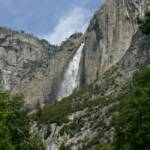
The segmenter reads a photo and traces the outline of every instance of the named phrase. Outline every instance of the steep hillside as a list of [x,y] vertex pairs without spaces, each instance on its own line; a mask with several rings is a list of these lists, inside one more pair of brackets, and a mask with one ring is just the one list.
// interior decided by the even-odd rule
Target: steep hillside
[[150,36],[142,34],[140,31],[136,31],[138,32],[133,36],[130,47],[129,48],[126,52],[125,54],[119,62],[110,69],[104,73],[104,74],[100,82],[102,92],[101,92],[104,96],[109,95],[109,96],[116,95],[119,93],[127,93],[128,82],[131,81],[133,75],[135,71],[143,69],[150,66]]
[[96,145],[100,145],[99,149],[108,144],[112,143],[115,130],[112,124],[112,116],[117,113],[119,104],[131,91],[131,82],[133,75],[137,70],[141,70],[146,67],[149,67],[150,63],[150,36],[142,34],[139,30],[137,22],[137,17],[143,16],[145,11],[149,9],[149,1],[143,1],[113,0],[108,0],[100,10],[96,12],[85,34],[85,43],[83,59],[84,63],[82,72],[84,76],[84,85],[79,91],[64,99],[60,102],[45,108],[39,117],[38,122],[32,129],[32,134],[40,136],[44,139],[47,150],[56,150],[60,149],[73,150],[86,150],[91,149]]
[[87,150],[92,148],[94,146],[99,144],[101,148],[104,145],[109,144],[113,141],[114,129],[112,122],[112,116],[117,112],[120,101],[130,94],[131,86],[130,82],[132,78],[133,74],[136,70],[140,70],[150,65],[150,36],[146,36],[139,32],[133,37],[132,44],[122,59],[114,66],[104,74],[102,81],[100,85],[94,83],[88,86],[82,87],[80,91],[76,92],[69,97],[64,99],[60,102],[50,106],[44,109],[40,116],[38,120],[38,124],[33,127],[32,131],[33,135],[37,135],[42,137],[45,141],[46,149],[49,150],[58,150],[64,142],[67,150]]
[[[113,142],[113,138],[115,131],[114,125],[112,123],[112,119],[114,115],[118,114],[118,107],[121,101],[133,92],[131,87],[133,74],[138,70],[142,70],[145,68],[150,66],[150,35],[145,35],[139,30],[139,26],[136,19],[144,16],[144,13],[150,9],[150,0],[107,0],[105,4],[95,13],[85,34],[74,34],[60,46],[55,46],[48,44],[45,40],[41,40],[26,34],[16,32],[2,28],[0,28],[0,86],[2,90],[8,90],[12,93],[23,93],[25,97],[25,101],[27,106],[32,109],[38,105],[38,112],[30,116],[34,121],[31,131],[32,137],[40,137],[44,143],[46,150],[94,150],[96,145],[100,146],[99,150],[105,145],[109,145]],[[63,79],[64,73],[70,61],[73,57],[82,42],[84,46],[83,51],[83,55],[80,61],[80,66],[79,70],[81,73],[81,88],[77,91],[75,90],[72,95],[63,99],[59,102],[55,101],[59,89]],[[41,108],[38,104],[46,104],[52,102],[53,100],[53,104],[45,106],[42,111]],[[145,90],[149,95],[149,82]],[[71,75],[74,76],[74,71],[71,70]]]

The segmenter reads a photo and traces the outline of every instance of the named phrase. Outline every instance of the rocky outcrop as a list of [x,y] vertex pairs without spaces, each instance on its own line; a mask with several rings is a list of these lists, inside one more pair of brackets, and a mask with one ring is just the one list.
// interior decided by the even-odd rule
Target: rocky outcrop
[[30,35],[9,30],[4,28],[0,28],[0,86],[1,90],[8,90],[13,94],[18,93],[22,93],[25,98],[25,105],[29,108],[35,108],[38,101],[42,104],[48,103],[55,99],[55,93],[60,80],[61,80],[61,76],[68,62],[72,57],[76,50],[80,45],[82,41],[82,34],[75,34],[73,35],[59,47],[50,45],[49,43],[44,40],[40,40]]
[[101,80],[103,74],[118,62],[120,61],[130,46],[132,41],[131,41],[133,36],[137,31],[138,27],[137,22],[137,17],[143,16],[144,12],[148,9],[150,5],[148,0],[107,0],[105,4],[96,12],[86,32],[85,39],[85,50],[84,48],[85,56],[85,71],[84,76],[85,74],[86,83],[91,83],[96,80]]
[[[31,134],[34,136],[38,136],[42,138],[45,144],[45,149],[48,150],[59,150],[59,149],[63,143],[64,143],[66,147],[70,150],[84,150],[84,149],[88,150],[90,149],[97,144],[101,144],[102,145],[111,143],[114,131],[111,120],[112,120],[112,117],[116,111],[118,104],[117,99],[102,99],[98,97],[99,89],[93,85],[86,89],[82,89],[82,90],[75,93],[70,97],[69,101],[71,101],[72,105],[71,109],[76,110],[72,113],[68,113],[68,115],[66,116],[61,116],[63,117],[67,117],[68,118],[67,124],[65,120],[61,122],[61,124],[60,125],[59,119],[54,121],[56,122],[51,122],[49,119],[45,124],[40,122],[34,125],[31,130]],[[50,107],[54,110],[58,109],[54,105],[54,108]],[[48,116],[54,118],[53,113],[52,116]],[[67,103],[64,104],[67,106]]]

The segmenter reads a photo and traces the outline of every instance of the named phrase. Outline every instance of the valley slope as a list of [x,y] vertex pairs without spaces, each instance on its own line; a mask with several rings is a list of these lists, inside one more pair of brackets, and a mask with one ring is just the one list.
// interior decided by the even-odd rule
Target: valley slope
[[[52,102],[55,104],[44,107],[43,111],[32,116],[36,120],[31,130],[32,136],[37,136],[42,138],[45,144],[46,150],[58,150],[62,148],[69,150],[90,150],[97,144],[102,146],[111,143],[113,140],[114,128],[112,124],[112,116],[117,113],[117,110],[120,100],[129,93],[130,81],[132,80],[133,74],[137,71],[150,66],[150,35],[145,35],[139,30],[139,26],[136,19],[144,16],[145,12],[150,9],[150,4],[149,0],[106,0],[105,4],[97,11],[93,17],[87,30],[84,34],[76,34],[71,36],[67,41],[63,42],[61,46],[53,46],[49,44],[44,40],[40,40],[29,35],[8,30],[1,28],[0,31],[0,68],[0,85],[2,90],[8,90],[13,93],[24,93],[26,105],[31,109],[36,108],[37,101],[40,101],[42,105]],[[81,80],[81,86],[79,90],[74,92],[73,94],[59,102],[54,102],[63,75],[67,65],[82,42],[84,42],[83,55],[80,62]]]

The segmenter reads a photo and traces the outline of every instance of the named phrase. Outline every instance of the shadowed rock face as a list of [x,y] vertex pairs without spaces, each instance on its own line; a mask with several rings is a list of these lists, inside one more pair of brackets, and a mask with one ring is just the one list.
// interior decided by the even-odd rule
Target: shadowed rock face
[[10,93],[22,93],[25,98],[25,104],[28,108],[32,108],[36,107],[37,101],[40,101],[42,105],[46,102],[52,102],[55,98],[56,88],[58,85],[62,74],[64,69],[68,62],[72,57],[76,50],[80,45],[82,41],[82,34],[77,34],[73,35],[59,47],[50,45],[44,40],[40,40],[30,35],[9,30],[0,27],[0,86],[1,90],[7,90],[12,92]]
[[136,32],[138,27],[137,22],[137,17],[142,16],[143,16],[144,12],[148,9],[150,1],[146,0],[107,0],[105,4],[103,5],[101,9],[96,12],[86,32],[85,39],[85,50],[84,48],[85,54],[85,75],[86,83],[90,83],[96,80],[101,80],[101,76],[108,70],[118,62],[124,55],[131,44],[131,41],[133,36]]

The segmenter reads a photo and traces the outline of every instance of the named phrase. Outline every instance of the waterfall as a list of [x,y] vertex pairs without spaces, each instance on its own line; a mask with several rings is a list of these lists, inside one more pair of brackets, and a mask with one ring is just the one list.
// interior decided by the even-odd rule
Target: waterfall
[[78,50],[76,52],[69,64],[66,70],[65,71],[63,79],[61,83],[59,91],[57,97],[58,101],[59,101],[63,98],[68,96],[71,95],[74,90],[79,86],[80,82],[80,76],[79,72],[80,62],[82,54],[83,46],[84,48],[84,43],[82,43]]

